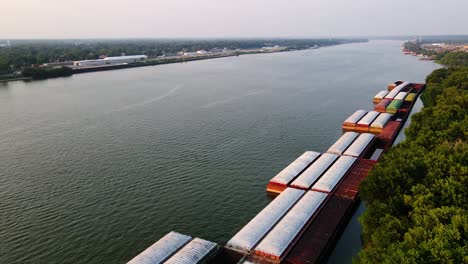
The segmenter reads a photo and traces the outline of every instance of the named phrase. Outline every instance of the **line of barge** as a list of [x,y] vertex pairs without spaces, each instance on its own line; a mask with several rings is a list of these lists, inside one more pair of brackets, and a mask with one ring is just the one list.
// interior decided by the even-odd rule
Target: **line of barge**
[[278,196],[271,202],[239,231],[222,247],[212,242],[180,234],[175,232],[171,232],[130,261],[131,264],[176,263],[255,263],[259,264],[282,263],[320,263],[325,262],[359,203],[359,186],[382,156],[391,146],[408,118],[416,100],[426,85],[399,81],[388,86],[388,91],[381,91],[372,99],[375,104],[374,111],[358,110],[343,122],[342,128],[345,133],[324,153],[307,151],[271,179],[267,186],[267,192]]
[[[230,263],[322,263],[326,260],[353,214],[359,203],[359,186],[382,156],[392,145],[407,119],[416,100],[426,85],[406,82],[398,82],[389,86],[388,91],[380,92],[372,101],[377,104],[373,111],[359,110],[352,114],[343,124],[342,128],[345,133],[324,154],[311,151],[306,152],[277,175],[271,179],[267,186],[267,191],[278,195],[277,199],[293,189],[302,190],[308,194],[317,193],[326,194],[320,205],[313,205],[313,213],[307,212],[307,220],[302,221],[302,225],[286,239],[278,239],[284,243],[278,242],[265,246],[273,234],[280,236],[278,229],[286,229],[280,234],[283,236],[289,233],[282,219],[290,219],[286,213],[265,236],[258,236],[259,242],[248,253],[237,251],[228,243],[222,250],[234,254],[239,254],[237,260]],[[377,107],[383,100],[388,101],[386,106],[381,108]],[[216,263],[227,263],[220,257]],[[277,249],[265,253],[265,248]],[[293,207],[290,212],[297,207]]]

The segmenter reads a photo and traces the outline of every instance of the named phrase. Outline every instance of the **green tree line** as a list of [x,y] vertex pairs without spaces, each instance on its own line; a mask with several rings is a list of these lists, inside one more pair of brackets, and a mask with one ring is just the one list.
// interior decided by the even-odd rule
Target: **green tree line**
[[30,68],[26,68],[22,71],[22,75],[25,77],[30,77],[36,80],[43,79],[59,77],[71,76],[73,74],[73,70],[69,67],[65,67],[43,68],[34,68],[28,67]]
[[445,54],[440,58],[438,62],[445,65],[458,66],[468,66],[468,52],[459,51],[457,52],[450,52]]
[[25,67],[29,67],[33,64],[91,59],[96,59],[100,56],[119,56],[123,53],[130,55],[143,54],[150,57],[154,57],[166,54],[175,54],[181,51],[195,51],[203,49],[207,50],[228,48],[226,49],[245,49],[258,48],[277,45],[282,46],[286,46],[292,49],[303,49],[315,46],[326,46],[359,41],[368,41],[364,39],[213,39],[207,40],[185,39],[123,39],[121,40],[10,40],[11,46],[0,47],[0,72],[19,70]]
[[363,227],[364,247],[355,259],[353,263],[468,263],[468,146],[467,142],[468,112],[468,67],[450,67],[436,70],[426,78],[427,87],[422,97],[424,104],[422,111],[413,115],[411,124],[406,131],[406,140],[389,150],[361,185],[361,197],[368,208],[360,220]]

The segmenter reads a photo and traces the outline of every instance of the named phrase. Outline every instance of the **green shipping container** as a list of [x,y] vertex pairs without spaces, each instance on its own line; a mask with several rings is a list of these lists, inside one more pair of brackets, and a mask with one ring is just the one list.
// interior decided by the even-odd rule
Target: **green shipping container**
[[400,107],[402,103],[402,100],[394,100],[387,106],[386,111],[388,113],[395,114]]

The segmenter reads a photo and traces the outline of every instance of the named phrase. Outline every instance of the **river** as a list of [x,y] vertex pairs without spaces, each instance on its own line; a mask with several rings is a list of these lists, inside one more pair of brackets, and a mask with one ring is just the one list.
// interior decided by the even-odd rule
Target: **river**
[[373,95],[386,88],[387,83],[398,79],[420,82],[438,65],[401,54],[399,41],[371,41],[302,51],[252,55],[76,75],[71,77],[29,82],[12,82],[0,85],[0,242],[0,263],[124,263],[172,230],[223,244],[271,200],[264,191],[268,180],[306,150],[325,151],[341,134],[341,122],[356,109],[371,109]]

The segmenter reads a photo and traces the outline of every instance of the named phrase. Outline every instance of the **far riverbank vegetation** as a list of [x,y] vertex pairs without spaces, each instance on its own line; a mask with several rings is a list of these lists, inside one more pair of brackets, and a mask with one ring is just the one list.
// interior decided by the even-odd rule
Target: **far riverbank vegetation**
[[[282,47],[281,51],[306,49],[355,42],[364,42],[368,39],[330,39],[325,39],[124,39],[118,40],[114,39],[60,40],[16,40],[0,41],[0,77],[21,77],[20,72],[25,76],[39,77],[41,79],[50,77],[69,76],[69,70],[34,70],[29,68],[50,67],[70,67],[72,61],[99,59],[107,56],[136,55],[146,55],[150,59],[154,58],[175,56],[185,53],[192,53],[198,51],[209,53],[228,51],[240,51],[239,54],[246,54],[249,49],[261,49],[265,47]],[[187,61],[174,59],[168,63],[183,61]],[[161,64],[157,62],[152,63],[146,62],[146,65]]]

